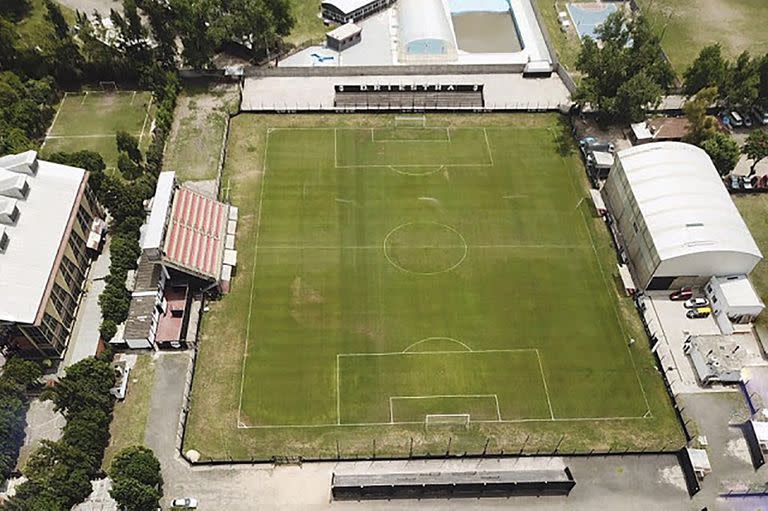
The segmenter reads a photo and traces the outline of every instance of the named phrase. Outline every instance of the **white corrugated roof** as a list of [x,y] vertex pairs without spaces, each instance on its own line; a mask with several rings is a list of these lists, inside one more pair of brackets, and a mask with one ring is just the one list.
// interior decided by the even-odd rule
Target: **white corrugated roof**
[[658,142],[632,147],[617,154],[661,260],[702,252],[742,252],[762,259],[761,253],[741,216],[724,186],[718,173],[706,152],[695,146],[678,142]]
[[457,45],[448,6],[444,0],[400,0],[399,5],[400,42],[404,47],[413,42],[428,39],[444,40],[449,46],[449,51],[456,51]]
[[[81,169],[38,160],[37,175],[28,179],[30,190],[26,199],[18,200],[16,204],[20,213],[17,223],[5,229],[9,239],[6,251],[0,255],[0,320],[33,324],[44,295],[65,232],[85,177],[85,171]],[[10,161],[29,163],[29,156],[25,153],[25,157],[0,159],[0,163]]]
[[173,194],[175,179],[175,172],[171,171],[166,171],[159,174],[150,214],[146,229],[144,232],[141,247],[143,250],[148,249],[157,249],[161,247],[163,243],[163,236],[170,209],[171,201]]

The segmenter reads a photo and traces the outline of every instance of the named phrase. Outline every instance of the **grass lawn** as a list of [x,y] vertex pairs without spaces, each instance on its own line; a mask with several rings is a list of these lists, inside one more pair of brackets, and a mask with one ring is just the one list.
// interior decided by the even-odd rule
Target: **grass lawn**
[[72,152],[82,150],[92,150],[101,154],[108,167],[115,167],[117,160],[117,149],[115,139],[115,133],[120,130],[124,130],[139,138],[141,150],[146,150],[150,142],[154,111],[150,92],[123,91],[114,93],[97,92],[79,93],[67,93],[61,102],[42,149],[42,156],[60,151]]
[[[756,194],[752,195],[739,195],[733,196],[736,205],[749,228],[752,235],[763,254],[768,254],[768,198],[763,194]],[[759,294],[765,301],[768,296],[768,264],[764,259],[756,267],[750,275],[751,280]],[[764,329],[768,329],[768,315],[763,314],[758,317],[757,324]]]
[[186,82],[178,101],[174,117],[174,121],[164,155],[164,164],[167,169],[176,171],[178,179],[187,180],[216,179],[228,113],[238,111],[238,87],[234,85],[205,82]]
[[764,0],[710,0],[702,1],[680,0],[639,0],[640,7],[649,15],[659,31],[664,33],[662,45],[677,72],[681,74],[695,58],[703,47],[719,41],[728,55],[735,56],[748,49],[753,55],[762,55],[768,47],[768,32],[765,28],[765,21],[768,17],[768,3]]
[[130,379],[125,400],[116,403],[110,428],[110,443],[105,452],[102,464],[103,470],[108,470],[114,456],[123,449],[135,445],[144,445],[145,432],[149,413],[151,393],[153,388],[155,369],[151,355],[139,355],[136,364],[130,374]]
[[[392,129],[393,116],[239,116],[233,119],[225,169],[234,203],[240,207],[238,275],[230,295],[213,305],[204,320],[185,449],[197,449],[204,457],[263,458],[286,454],[317,458],[362,455],[407,456],[413,440],[413,453],[444,452],[450,440],[453,452],[481,452],[488,439],[491,452],[552,449],[562,440],[560,450],[671,449],[682,445],[682,436],[645,341],[628,346],[629,337],[645,338],[631,301],[619,296],[612,245],[601,221],[591,216],[583,168],[558,117],[546,115],[428,116],[429,129]],[[469,427],[425,426],[426,415],[470,414]]]
[[330,28],[325,26],[322,20],[318,15],[320,11],[320,6],[318,0],[290,0],[293,15],[295,19],[295,24],[289,35],[285,39],[285,41],[298,46],[304,43],[311,42],[319,43],[324,41],[325,34]]
[[[29,0],[30,8],[29,14],[17,23],[16,28],[21,39],[22,44],[28,48],[33,48],[37,46],[45,47],[47,41],[53,36],[53,32],[48,22],[45,18],[47,11],[43,0]],[[66,21],[71,25],[75,22],[75,12],[64,5],[59,4]]]
[[558,12],[564,11],[567,12],[566,6],[567,2],[560,0],[535,0],[539,11],[542,17],[544,25],[543,29],[547,30],[550,39],[557,53],[558,60],[572,73],[575,71],[575,65],[581,48],[581,44],[578,35],[572,26],[565,34],[560,28],[560,24],[558,18]]

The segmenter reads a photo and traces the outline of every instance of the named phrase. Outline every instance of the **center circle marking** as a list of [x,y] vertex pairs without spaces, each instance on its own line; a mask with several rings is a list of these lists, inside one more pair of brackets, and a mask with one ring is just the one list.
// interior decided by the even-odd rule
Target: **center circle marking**
[[[416,275],[435,275],[449,272],[461,265],[468,255],[468,245],[462,234],[451,226],[437,222],[420,221],[401,224],[390,231],[385,237],[383,243],[384,254],[389,263],[399,270]],[[427,264],[419,265],[421,261],[417,260],[411,262],[407,261],[407,252],[420,251],[423,258],[425,252],[436,251],[441,260],[423,261]],[[424,244],[428,238],[424,234],[433,234],[432,239],[437,238],[438,242],[431,244]],[[410,237],[423,244],[421,247],[408,242]],[[453,244],[439,242],[441,237],[447,240],[453,240]],[[434,269],[429,268],[430,263],[436,263],[438,267]],[[406,241],[402,246],[398,244],[398,239]]]

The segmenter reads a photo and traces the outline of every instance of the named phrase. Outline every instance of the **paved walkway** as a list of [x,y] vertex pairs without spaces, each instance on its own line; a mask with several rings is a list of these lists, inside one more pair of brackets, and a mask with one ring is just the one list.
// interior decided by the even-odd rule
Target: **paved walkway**
[[86,283],[86,287],[81,300],[73,330],[64,359],[64,363],[60,365],[60,374],[67,367],[96,353],[100,337],[99,328],[101,321],[101,310],[97,300],[106,285],[104,279],[109,273],[110,258],[109,243],[107,241],[102,252],[92,264]]
[[[720,468],[703,482],[703,491],[693,499],[688,496],[680,468],[674,455],[577,458],[568,457],[541,459],[540,463],[564,464],[570,467],[576,480],[576,486],[569,497],[557,497],[497,499],[347,502],[332,502],[330,498],[331,473],[358,469],[379,470],[389,462],[308,463],[301,466],[275,467],[271,465],[206,467],[193,467],[181,459],[176,450],[177,429],[185,380],[188,376],[191,358],[188,352],[168,353],[157,353],[156,378],[146,436],[147,445],[155,451],[163,467],[165,503],[174,498],[190,496],[199,499],[201,511],[225,509],[229,511],[272,510],[326,511],[331,510],[406,510],[444,511],[462,509],[485,510],[508,509],[553,511],[574,510],[593,511],[597,509],[689,511],[733,509],[717,496],[730,479],[758,480],[766,477],[764,472],[754,472],[743,456],[737,430],[729,429],[728,422],[732,401],[716,406],[713,418],[702,425],[702,430],[709,435],[711,449],[717,449],[712,468]],[[449,461],[410,461],[414,465],[428,465],[435,470],[458,464],[471,468],[477,465],[477,460]],[[706,414],[709,407],[705,401],[697,401],[696,412]],[[505,465],[517,463],[513,458],[497,462]],[[391,462],[392,466],[401,467],[404,462]]]

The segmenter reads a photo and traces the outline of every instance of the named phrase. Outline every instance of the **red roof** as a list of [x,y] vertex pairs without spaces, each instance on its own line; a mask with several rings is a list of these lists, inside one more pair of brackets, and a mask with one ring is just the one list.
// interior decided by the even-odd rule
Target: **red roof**
[[165,240],[165,259],[171,263],[218,280],[221,269],[224,240],[226,233],[228,206],[217,201],[194,192],[187,188],[181,187],[174,197],[170,222]]

